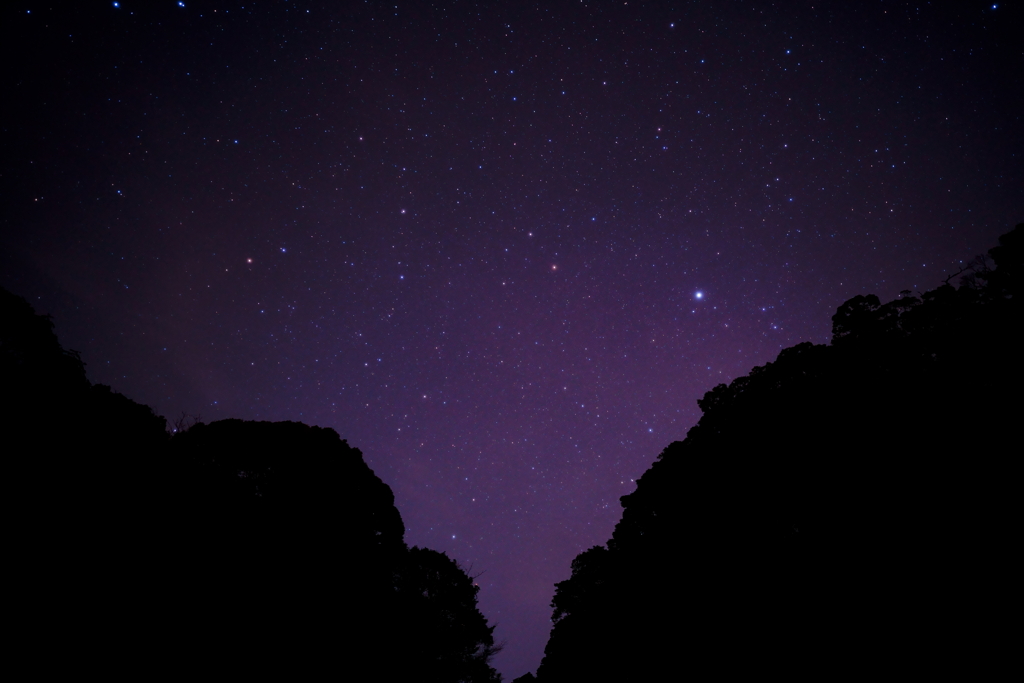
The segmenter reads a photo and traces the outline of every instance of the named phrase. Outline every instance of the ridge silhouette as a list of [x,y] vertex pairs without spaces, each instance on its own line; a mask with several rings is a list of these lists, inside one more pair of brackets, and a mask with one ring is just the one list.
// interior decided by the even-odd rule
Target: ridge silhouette
[[[988,677],[1009,668],[1013,632],[1004,625],[1017,606],[1015,541],[1020,537],[1019,468],[1021,281],[1024,229],[1021,223],[988,253],[961,272],[961,283],[884,303],[873,295],[853,297],[836,310],[831,345],[802,344],[783,350],[776,360],[708,393],[698,402],[704,415],[683,441],[669,445],[623,500],[624,513],[607,545],[590,548],[572,561],[572,578],[555,585],[552,632],[539,670],[516,681],[641,680],[686,675],[704,679],[775,673],[802,680],[866,675]],[[384,680],[499,681],[489,659],[499,650],[476,601],[478,589],[463,569],[440,552],[407,546],[392,492],[335,431],[293,422],[221,421],[195,424],[172,435],[154,411],[88,379],[80,356],[60,346],[51,322],[19,297],[0,288],[0,363],[9,526],[10,618],[14,649],[41,674],[92,671],[123,675],[158,672],[284,677],[328,674]]]
[[164,420],[147,407],[88,380],[79,354],[61,348],[49,317],[37,315],[25,300],[0,288],[0,364],[10,537],[8,566],[12,592],[7,604],[13,649],[39,673],[99,672],[121,676],[159,673],[275,677],[338,675],[363,679],[469,682],[501,680],[489,661],[497,651],[490,626],[477,607],[478,588],[460,566],[441,552],[405,545],[404,526],[391,490],[335,431],[294,422],[251,422],[231,420],[194,424],[170,436]]
[[995,268],[980,258],[964,271],[959,289],[946,284],[917,298],[907,293],[884,305],[874,296],[857,296],[842,304],[833,318],[832,345],[800,344],[782,351],[775,361],[706,393],[698,403],[704,415],[683,440],[668,446],[622,501],[623,515],[607,545],[591,548],[574,558],[571,578],[555,585],[553,627],[536,679],[540,683],[666,679],[730,680],[753,675],[817,681],[851,676],[988,678],[1011,667],[1012,635],[1005,618],[1018,607],[1016,544],[1020,536],[1021,284],[1024,224],[1020,224],[989,252]]

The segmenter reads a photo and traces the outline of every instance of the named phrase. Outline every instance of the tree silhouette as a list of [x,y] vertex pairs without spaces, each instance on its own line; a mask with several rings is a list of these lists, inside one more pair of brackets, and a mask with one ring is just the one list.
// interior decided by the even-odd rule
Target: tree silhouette
[[499,681],[500,677],[489,665],[490,658],[501,649],[493,644],[493,629],[476,607],[476,598],[479,588],[463,569],[445,555],[429,549],[414,547],[405,555],[403,563],[398,567],[396,586],[410,667],[405,670],[411,680],[452,681]]
[[496,681],[501,679],[489,663],[496,651],[491,630],[476,604],[477,587],[459,566],[441,553],[404,545],[404,527],[391,490],[335,431],[293,422],[181,422],[173,438],[150,408],[87,380],[81,357],[60,347],[48,317],[38,316],[24,300],[0,288],[0,364],[10,529],[8,570],[16,590],[7,612],[16,632],[12,644],[48,672],[100,670],[117,675],[150,675],[155,671],[191,675],[198,671],[231,676],[296,677],[335,675],[369,680]]
[[[77,353],[61,348],[49,317],[37,315],[25,300],[0,288],[0,385],[6,501],[8,506],[8,561],[5,566],[14,590],[7,607],[12,623],[16,625],[15,649],[51,668],[72,659],[85,667],[104,656],[114,661],[110,643],[117,638],[128,639],[125,630],[110,625],[135,621],[137,615],[136,593],[144,582],[139,568],[148,562],[147,534],[153,529],[152,487],[160,454],[168,441],[163,422],[149,407],[134,402],[102,385],[92,385],[86,378],[84,365]],[[63,645],[61,658],[48,654],[55,640]],[[96,638],[82,638],[88,632]]]
[[451,559],[432,550],[405,547],[403,524],[390,489],[366,465],[358,449],[353,449],[332,430],[290,422],[249,422],[226,420],[194,426],[173,436],[170,449],[179,472],[174,494],[178,556],[184,560],[178,572],[177,611],[206,614],[205,626],[188,632],[188,649],[202,660],[210,660],[227,644],[258,672],[277,671],[284,674],[330,672],[335,661],[387,680],[460,681],[500,681],[489,661],[496,652],[491,630],[476,604],[477,586]]
[[672,443],[638,481],[635,493],[622,497],[623,515],[608,543],[577,556],[569,579],[556,585],[552,632],[537,680],[651,680],[669,675],[715,678],[773,674],[805,680],[851,675],[984,676],[1009,665],[1009,636],[1001,618],[1014,587],[1009,540],[1019,535],[1018,468],[1021,362],[1020,268],[1024,225],[1020,225],[989,252],[996,267],[917,297],[905,295],[884,305],[874,296],[855,296],[836,311],[832,345],[801,344],[782,351],[776,360],[728,384],[715,387],[698,402],[704,415],[683,442]]

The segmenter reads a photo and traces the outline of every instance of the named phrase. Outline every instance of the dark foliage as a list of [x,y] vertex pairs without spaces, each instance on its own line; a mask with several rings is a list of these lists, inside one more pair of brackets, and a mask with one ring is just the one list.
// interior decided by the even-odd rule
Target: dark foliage
[[49,318],[38,316],[24,300],[0,288],[0,369],[9,536],[7,568],[14,593],[7,606],[16,648],[41,672],[100,671],[108,674],[152,676],[154,672],[291,678],[328,675],[370,680],[500,681],[489,661],[496,651],[492,631],[476,604],[477,586],[459,566],[441,553],[404,545],[404,527],[391,491],[335,431],[293,423],[225,421],[195,424],[169,437],[163,417],[104,386],[90,384],[79,356],[60,347]]
[[429,549],[413,547],[405,556],[396,573],[396,591],[402,622],[402,641],[406,644],[408,661],[403,680],[450,681],[499,681],[500,677],[487,663],[497,650],[493,643],[492,631],[476,607],[478,587],[463,569],[445,555]]
[[491,628],[476,606],[477,587],[453,561],[436,551],[405,547],[404,528],[391,491],[365,464],[359,451],[340,439],[335,431],[291,422],[249,422],[228,420],[195,425],[171,439],[171,457],[180,469],[174,489],[176,545],[179,549],[175,609],[207,616],[187,632],[186,650],[203,659],[217,659],[225,646],[260,673],[313,676],[333,671],[343,662],[347,672],[393,680],[454,681],[499,681],[488,660],[495,652]]
[[[152,506],[153,458],[168,442],[163,420],[148,408],[102,386],[89,384],[79,354],[61,348],[48,317],[40,316],[22,299],[0,288],[0,406],[6,511],[5,568],[11,592],[5,609],[16,636],[12,649],[38,663],[38,672],[65,668],[73,658],[86,667],[99,649],[82,645],[83,635],[110,636],[112,623],[133,621],[134,595],[140,589],[143,559],[137,540],[149,533],[154,515]],[[54,642],[64,645],[56,653]]]
[[854,676],[986,677],[1010,665],[1011,642],[1005,616],[1016,609],[1014,548],[1020,536],[1019,476],[1021,273],[1024,225],[1019,225],[990,252],[994,270],[979,261],[957,289],[947,284],[916,299],[909,293],[884,305],[874,296],[855,296],[836,311],[832,345],[802,344],[782,351],[776,360],[708,393],[698,402],[704,415],[683,441],[670,444],[622,501],[624,512],[607,547],[592,548],[574,559],[571,578],[556,585],[552,633],[537,677],[540,682],[650,680],[688,676],[698,680],[773,675],[804,680]]

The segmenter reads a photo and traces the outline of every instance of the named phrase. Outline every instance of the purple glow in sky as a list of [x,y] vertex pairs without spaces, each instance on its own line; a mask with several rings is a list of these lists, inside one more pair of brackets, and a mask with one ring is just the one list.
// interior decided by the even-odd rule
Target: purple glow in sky
[[479,574],[481,607],[508,646],[494,662],[508,680],[537,667],[547,638],[553,584],[568,577],[574,555],[609,538],[624,496],[661,450],[698,420],[697,398],[801,341],[827,342],[834,308],[855,294],[929,289],[1024,218],[1022,58],[1015,10],[985,3],[925,4],[613,3],[123,2],[111,4],[24,3],[3,9],[5,72],[0,283],[54,316],[63,345],[81,351],[90,376],[172,418],[184,411],[214,419],[296,420],[337,429],[395,492],[410,543],[445,551]]

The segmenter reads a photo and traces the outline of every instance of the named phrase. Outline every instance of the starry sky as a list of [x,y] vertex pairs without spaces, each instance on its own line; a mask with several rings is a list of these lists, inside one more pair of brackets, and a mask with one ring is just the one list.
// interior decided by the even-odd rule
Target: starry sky
[[700,418],[695,399],[801,341],[827,342],[833,310],[854,294],[928,290],[1024,218],[1024,72],[1020,6],[973,2],[515,2],[130,1],[61,3],[18,0],[1,9],[4,59],[0,192],[0,283],[54,318],[63,345],[81,351],[91,378],[173,417],[297,420],[337,429],[394,490],[410,543],[445,551],[479,577],[481,607],[507,646],[494,663],[508,680],[538,666],[548,634],[551,595],[577,553],[608,538],[621,512],[619,501],[660,452]]

